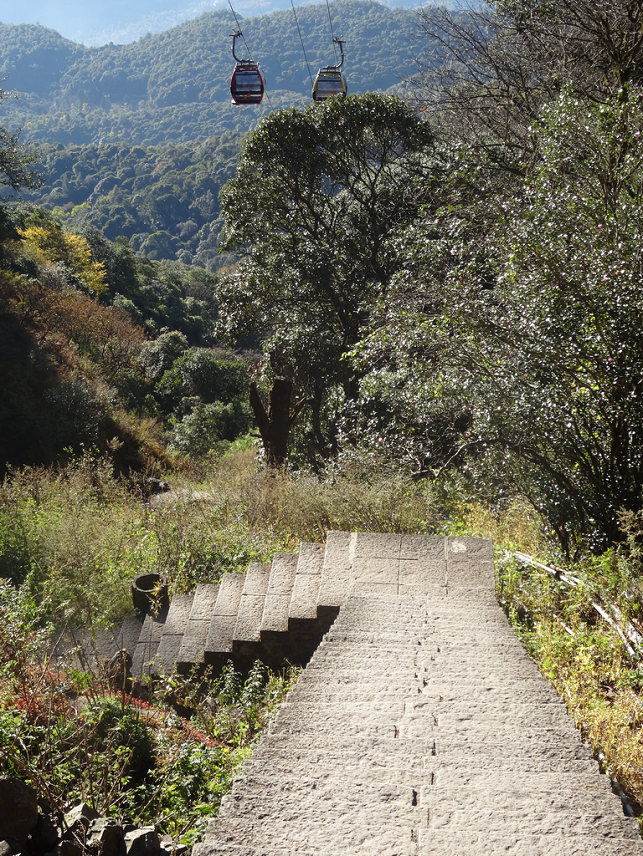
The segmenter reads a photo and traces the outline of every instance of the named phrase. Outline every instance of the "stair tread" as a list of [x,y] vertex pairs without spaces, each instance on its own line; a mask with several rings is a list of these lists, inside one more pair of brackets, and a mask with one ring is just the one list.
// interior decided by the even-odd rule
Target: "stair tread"
[[177,663],[181,666],[202,662],[205,649],[209,627],[215,608],[220,587],[220,583],[199,583],[196,588],[189,617],[177,657]]
[[286,633],[288,629],[288,613],[296,571],[298,558],[296,554],[286,553],[277,553],[273,558],[260,629],[262,640],[265,633]]
[[234,574],[226,574],[222,577],[214,611],[208,629],[204,656],[207,661],[209,655],[232,653],[232,644],[237,615],[246,575]]
[[288,615],[290,627],[295,621],[310,620],[315,620],[317,615],[317,603],[325,551],[324,546],[319,544],[303,542],[300,547]]
[[154,659],[157,668],[160,673],[170,674],[175,667],[182,640],[189,618],[195,593],[178,594],[173,597],[169,606],[165,623],[163,627],[160,641]]
[[260,627],[271,568],[270,563],[253,562],[249,565],[239,605],[233,636],[233,650],[237,650],[242,654],[246,651],[250,651],[258,646],[260,639]]
[[164,608],[156,615],[149,614],[145,616],[136,646],[133,653],[132,674],[135,678],[139,678],[154,671],[152,664],[157,653],[167,615],[168,609]]
[[318,597],[318,612],[320,607],[339,607],[345,599],[351,587],[352,557],[357,534],[343,531],[328,531]]

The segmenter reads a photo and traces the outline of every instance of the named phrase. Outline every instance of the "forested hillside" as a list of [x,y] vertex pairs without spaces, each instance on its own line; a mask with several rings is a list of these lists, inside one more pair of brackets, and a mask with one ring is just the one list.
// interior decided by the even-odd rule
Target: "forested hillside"
[[[203,139],[226,130],[247,131],[259,118],[277,107],[297,105],[310,96],[311,82],[292,11],[282,11],[241,21],[246,43],[265,74],[269,93],[260,108],[234,108],[230,105],[229,82],[233,64],[230,35],[236,24],[229,10],[208,13],[163,33],[146,36],[133,44],[87,48],[71,43],[44,27],[0,25],[0,75],[6,78],[5,88],[20,94],[17,100],[5,105],[6,125],[24,128],[24,139],[64,143],[117,142],[144,144]],[[340,4],[331,4],[334,32],[346,41],[346,74],[351,92],[384,90],[415,74],[418,49],[415,11],[388,8],[370,0],[353,0]],[[296,13],[312,75],[319,67],[335,62],[326,5],[301,6]]]
[[[284,107],[303,107],[309,101],[311,83],[292,11],[275,13],[243,21],[244,36],[266,75],[268,92],[260,108],[240,107],[230,104],[229,81],[233,64],[229,34],[234,24],[231,13],[222,11],[205,15],[159,35],[150,35],[132,44],[91,49],[75,44],[42,27],[0,25],[0,70],[18,98],[4,100],[7,125],[22,128],[22,140],[34,143],[43,185],[22,195],[61,214],[74,229],[91,224],[112,240],[125,236],[135,251],[153,259],[169,259],[213,269],[221,264],[218,247],[221,225],[218,196],[223,183],[232,177],[242,134],[271,111]],[[418,42],[417,13],[364,0],[330,7],[336,30],[346,41],[346,73],[351,91],[385,89],[418,72],[414,57],[427,46]],[[319,65],[335,62],[326,6],[303,6],[296,11],[312,75]]]
[[218,198],[223,184],[233,175],[241,144],[240,136],[229,133],[196,143],[173,143],[152,147],[112,144],[76,146],[47,145],[39,148],[39,168],[45,180],[41,187],[31,192],[23,192],[24,197],[52,209],[74,229],[89,225],[97,228],[110,240],[125,236],[135,251],[151,259],[172,259],[210,269],[222,263],[218,248],[221,223]]

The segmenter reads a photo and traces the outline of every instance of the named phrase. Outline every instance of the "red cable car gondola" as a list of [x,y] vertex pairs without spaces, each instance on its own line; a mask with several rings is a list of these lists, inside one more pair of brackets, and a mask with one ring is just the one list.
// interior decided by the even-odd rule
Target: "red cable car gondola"
[[235,49],[236,38],[242,35],[241,30],[230,35],[233,39],[232,49],[233,57],[237,62],[230,81],[230,90],[233,103],[238,105],[243,104],[260,104],[264,94],[264,81],[257,63],[250,60],[241,60],[236,56]]

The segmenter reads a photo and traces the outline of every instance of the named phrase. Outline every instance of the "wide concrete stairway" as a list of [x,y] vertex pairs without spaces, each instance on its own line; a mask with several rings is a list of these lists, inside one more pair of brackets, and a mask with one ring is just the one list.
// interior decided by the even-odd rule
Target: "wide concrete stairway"
[[620,803],[556,694],[526,655],[495,600],[491,544],[486,540],[331,533],[326,551],[318,599],[319,611],[342,609],[224,802],[219,816],[210,823],[205,842],[194,849],[194,856],[436,856],[632,856],[643,852],[636,821],[625,817]]
[[135,627],[131,618],[111,647],[132,646],[134,674],[221,667],[229,659],[244,668],[257,656],[272,664],[310,661],[229,793],[193,856],[572,856],[632,856],[643,853],[637,822],[624,816],[622,806],[554,691],[528,658],[495,599],[491,542],[481,539],[330,532],[325,546],[303,544],[299,555],[277,554],[271,565],[251,564],[245,575],[226,575],[218,585],[200,585],[193,594],[175,597],[167,610]]

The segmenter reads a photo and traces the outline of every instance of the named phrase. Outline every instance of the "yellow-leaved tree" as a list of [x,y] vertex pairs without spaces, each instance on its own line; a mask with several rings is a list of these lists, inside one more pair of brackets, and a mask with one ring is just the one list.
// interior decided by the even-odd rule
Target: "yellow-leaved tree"
[[74,233],[66,233],[57,223],[49,221],[45,224],[35,224],[26,226],[18,231],[23,247],[23,251],[40,264],[46,266],[62,263],[70,269],[74,275],[80,279],[91,294],[98,295],[107,288],[106,271],[104,264],[93,259],[88,241],[83,237]]

